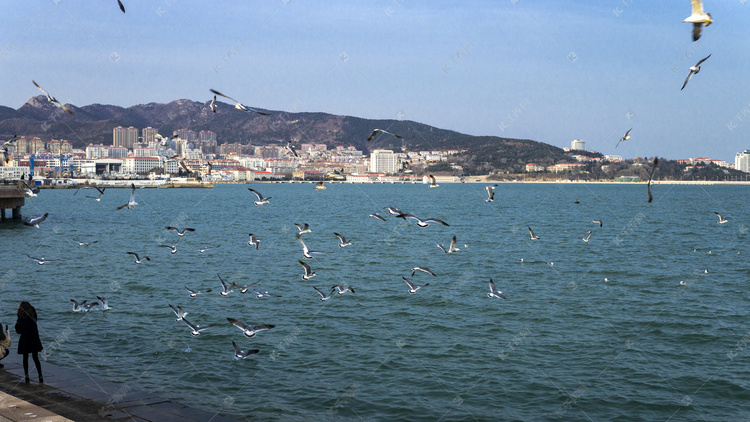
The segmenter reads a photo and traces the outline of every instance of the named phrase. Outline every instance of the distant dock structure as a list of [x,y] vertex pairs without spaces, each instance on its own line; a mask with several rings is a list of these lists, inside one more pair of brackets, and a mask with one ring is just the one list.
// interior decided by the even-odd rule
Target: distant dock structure
[[25,187],[20,186],[22,182],[8,184],[9,183],[0,184],[0,221],[6,221],[6,210],[11,208],[11,218],[16,219],[21,219],[21,207],[24,205],[26,196]]

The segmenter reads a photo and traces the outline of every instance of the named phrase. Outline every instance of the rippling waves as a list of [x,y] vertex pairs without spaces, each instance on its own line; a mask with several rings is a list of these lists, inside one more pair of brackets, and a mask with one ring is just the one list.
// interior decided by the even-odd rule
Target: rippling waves
[[[435,190],[423,185],[329,185],[327,190],[315,192],[311,184],[254,184],[254,188],[273,199],[261,209],[251,204],[255,197],[242,185],[224,185],[209,189],[142,189],[137,191],[138,210],[116,210],[130,193],[109,188],[99,203],[67,190],[45,190],[22,209],[27,216],[51,213],[39,230],[12,223],[2,224],[2,323],[13,323],[16,303],[29,299],[38,309],[41,336],[50,361],[244,420],[281,420],[366,419],[395,421],[476,420],[735,420],[747,417],[750,381],[748,374],[748,225],[750,221],[746,186],[655,186],[653,203],[647,204],[645,185],[500,184],[493,203],[485,203],[484,184],[446,184]],[[331,252],[308,261],[318,276],[302,281],[301,250],[293,223],[309,223],[313,232],[303,235],[309,249]],[[252,284],[283,297],[262,299],[236,291],[222,298],[217,273],[229,282]],[[387,204],[422,217],[438,217],[451,225],[421,228],[387,214]],[[74,314],[69,299],[94,301],[97,295],[108,297],[113,310]],[[194,338],[166,304],[181,305],[195,324],[215,325]],[[226,317],[277,326],[248,340]],[[340,282],[351,284],[357,291],[322,303],[312,285],[325,291]],[[195,227],[178,245],[177,255],[157,245],[176,242],[177,235],[164,226]],[[233,360],[232,340],[243,349],[260,348],[260,353],[242,361]],[[488,299],[488,279],[492,278],[509,300]],[[435,244],[448,244],[455,233],[460,251],[446,256]],[[400,276],[428,285],[411,296]],[[136,266],[127,250],[149,255],[153,261]],[[26,254],[57,260],[42,267],[26,259]],[[409,272],[416,265],[429,266],[439,277]],[[248,232],[262,240],[258,251],[247,246]],[[352,246],[340,249],[334,231],[352,240]],[[189,298],[184,286],[213,292]],[[730,223],[718,225],[714,210],[726,215]],[[375,211],[386,217],[385,223],[366,216]],[[532,227],[540,239],[530,242],[527,227]],[[197,253],[197,248],[219,245],[218,249]],[[81,249],[74,242],[99,240]],[[593,232],[588,245],[581,240],[589,229]],[[602,218],[604,228],[590,222]]]

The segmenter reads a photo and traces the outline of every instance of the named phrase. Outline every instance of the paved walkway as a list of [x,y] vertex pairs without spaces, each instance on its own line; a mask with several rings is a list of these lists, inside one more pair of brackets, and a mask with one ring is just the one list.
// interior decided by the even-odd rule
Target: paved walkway
[[199,421],[226,422],[235,420],[214,413],[192,408],[143,392],[131,389],[127,386],[93,378],[81,372],[57,366],[47,362],[42,362],[45,384],[36,383],[36,371],[30,358],[31,377],[32,381],[28,384],[24,383],[21,357],[11,350],[11,354],[1,362],[6,366],[0,370],[0,422],[13,421],[59,422],[66,421],[133,421],[137,422],[154,421]]

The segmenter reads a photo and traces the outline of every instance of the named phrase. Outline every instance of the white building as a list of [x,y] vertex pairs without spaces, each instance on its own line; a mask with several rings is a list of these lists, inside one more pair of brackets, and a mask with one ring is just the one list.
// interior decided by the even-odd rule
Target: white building
[[108,147],[101,144],[97,145],[93,145],[89,144],[85,149],[86,153],[86,159],[95,159],[104,157],[108,157]]
[[397,156],[392,150],[372,150],[370,158],[370,172],[377,173],[394,173],[398,171],[398,161]]
[[577,139],[576,139],[571,142],[571,150],[585,150],[585,142],[581,140]]
[[150,148],[134,148],[134,156],[143,157],[154,157],[158,155],[156,149]]
[[746,150],[743,152],[737,152],[735,159],[735,169],[741,171],[750,173],[750,150]]
[[11,179],[15,180],[19,179],[23,176],[28,175],[30,171],[30,166],[2,166],[0,169],[0,179]]
[[147,173],[160,166],[160,161],[159,157],[127,157],[123,159],[122,172],[129,173]]

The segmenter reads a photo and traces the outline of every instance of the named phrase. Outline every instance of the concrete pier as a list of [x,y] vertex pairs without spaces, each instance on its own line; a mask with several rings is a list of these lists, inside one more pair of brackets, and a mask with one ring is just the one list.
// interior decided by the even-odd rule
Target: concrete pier
[[20,181],[17,183],[0,184],[0,221],[6,220],[6,210],[11,208],[11,218],[16,219],[21,219],[21,208],[24,204],[25,198],[25,186]]

